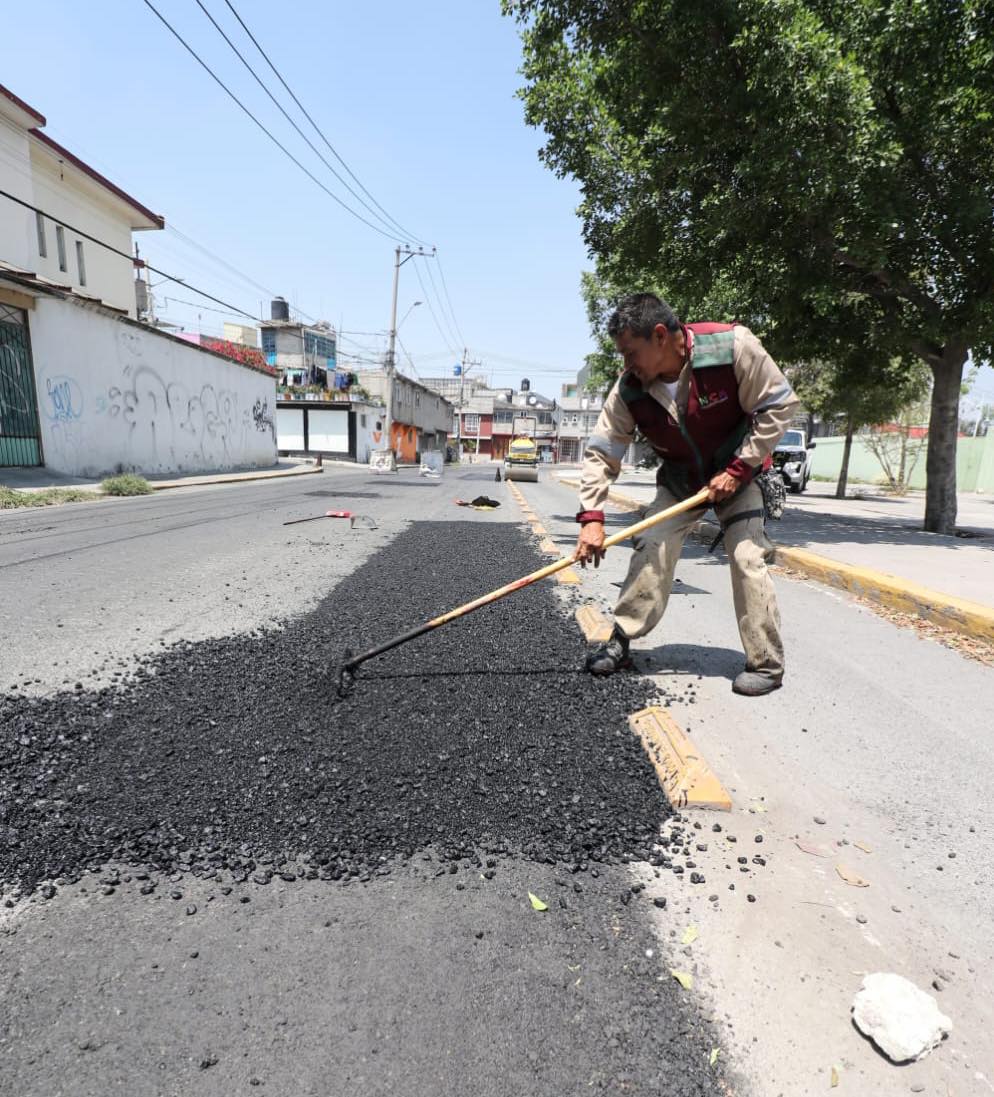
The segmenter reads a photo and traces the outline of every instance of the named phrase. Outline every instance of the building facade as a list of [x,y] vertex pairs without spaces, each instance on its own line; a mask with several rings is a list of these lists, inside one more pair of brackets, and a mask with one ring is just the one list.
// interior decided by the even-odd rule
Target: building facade
[[[432,451],[444,453],[448,436],[453,424],[453,405],[425,385],[402,375],[393,373],[392,436],[388,441],[382,437],[382,425],[376,433],[376,448],[392,448],[399,462],[410,464],[417,463],[422,453]],[[387,392],[386,373],[382,370],[359,370],[356,375],[360,385],[369,396],[376,398],[385,405]]]
[[502,460],[506,457],[514,432],[515,421],[527,417],[535,420],[535,439],[538,447],[540,460],[548,462],[554,460],[556,455],[556,401],[533,391],[529,379],[522,380],[519,390],[505,390],[502,395],[494,404],[491,451],[494,460]]
[[132,232],[164,228],[164,220],[45,134],[46,117],[0,86],[0,178],[2,189],[19,201],[0,197],[0,260],[22,273],[28,273],[136,318]]
[[580,463],[589,438],[593,433],[603,404],[603,397],[599,394],[586,391],[580,382],[563,384],[556,414],[557,426],[557,445],[558,461],[562,463]]
[[278,369],[284,384],[293,386],[319,384],[334,388],[334,384],[328,385],[329,376],[333,377],[337,366],[337,334],[332,326],[324,322],[309,325],[290,319],[287,301],[277,297],[271,304],[271,319],[259,325],[262,351],[268,364]]
[[40,131],[46,118],[5,89],[0,88],[0,188],[15,198],[0,197],[0,466],[42,466],[73,476],[96,477],[118,472],[161,474],[268,466],[276,459],[274,375],[264,364],[237,361],[138,321],[131,232],[163,228],[164,220]]

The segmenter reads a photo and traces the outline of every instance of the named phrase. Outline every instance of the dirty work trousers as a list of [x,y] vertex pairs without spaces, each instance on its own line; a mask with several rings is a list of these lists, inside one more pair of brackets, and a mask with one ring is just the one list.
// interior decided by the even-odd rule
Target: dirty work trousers
[[[753,482],[715,508],[725,530],[724,545],[729,559],[734,606],[748,670],[778,678],[783,675],[784,659],[777,600],[767,565],[774,551],[765,533],[762,515],[730,522],[738,513],[763,510],[761,489]],[[632,540],[634,548],[627,576],[614,614],[617,625],[631,639],[645,635],[658,623],[666,608],[672,588],[675,567],[687,535],[702,513],[694,510],[658,524]],[[652,504],[645,511],[646,518],[665,509],[679,500],[661,486]]]

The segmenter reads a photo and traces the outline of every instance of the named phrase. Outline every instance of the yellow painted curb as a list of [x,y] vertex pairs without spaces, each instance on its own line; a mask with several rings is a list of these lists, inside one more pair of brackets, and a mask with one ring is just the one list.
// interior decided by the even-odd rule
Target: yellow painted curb
[[573,568],[568,567],[559,572],[555,573],[555,578],[559,583],[568,584],[578,584],[582,581],[580,577]]
[[935,591],[895,576],[839,562],[803,549],[787,547],[776,549],[777,562],[834,587],[841,588],[870,599],[898,612],[915,615],[962,634],[994,641],[994,609]]
[[559,549],[551,540],[548,536],[542,538],[539,544],[539,548],[542,552],[555,557],[558,557],[562,555]]
[[629,716],[628,721],[633,732],[639,736],[656,772],[661,785],[672,805],[677,809],[694,808],[707,808],[730,811],[732,806],[731,798],[687,735],[675,722],[666,710],[656,706],[651,706]]
[[589,644],[590,643],[603,643],[609,640],[613,631],[612,621],[595,605],[591,603],[587,603],[576,610],[575,617]]

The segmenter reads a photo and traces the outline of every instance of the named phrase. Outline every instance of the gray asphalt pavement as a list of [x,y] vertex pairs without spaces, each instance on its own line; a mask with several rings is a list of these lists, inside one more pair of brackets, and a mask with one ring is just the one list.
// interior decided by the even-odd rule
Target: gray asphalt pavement
[[[749,886],[758,902],[744,903],[736,849],[716,838],[698,860],[722,897],[716,905],[686,886],[702,943],[695,946],[703,990],[735,1022],[739,1063],[764,1095],[814,1093],[827,1089],[830,1067],[838,1063],[849,1092],[895,1095],[922,1084],[926,1093],[979,1094],[993,1092],[994,1066],[989,1040],[994,979],[994,807],[989,789],[994,763],[990,726],[994,702],[994,671],[882,618],[838,590],[782,577],[776,579],[787,655],[785,688],[759,701],[731,694],[731,679],[743,667],[725,557],[688,540],[667,614],[655,631],[635,644],[637,664],[669,698],[668,707],[731,791],[735,806],[728,826],[741,837],[761,833],[768,869]],[[863,972],[892,970],[904,975],[935,996],[957,1026],[950,1041],[922,1063],[897,1070],[853,1031],[848,1011]],[[575,544],[575,496],[549,480],[520,488],[564,552]],[[584,573],[584,596],[610,611],[627,568],[629,549],[611,550],[601,568]],[[867,888],[850,886],[838,875],[838,864],[870,882]],[[628,525],[634,516],[608,508],[609,531]],[[826,855],[802,852],[797,838]]]
[[[636,864],[557,860],[547,852],[584,835],[592,854],[612,843],[611,822],[631,812],[637,751],[624,733],[623,713],[603,713],[604,697],[633,694],[623,682],[579,703],[592,682],[575,676],[581,647],[559,615],[552,588],[523,596],[505,616],[477,616],[393,664],[366,668],[348,705],[325,704],[331,660],[344,645],[418,623],[403,618],[420,596],[442,609],[449,591],[514,577],[499,573],[528,537],[509,502],[494,515],[454,507],[452,497],[503,491],[478,469],[432,485],[409,474],[377,480],[362,470],[336,471],[298,483],[185,490],[166,496],[0,516],[0,583],[6,636],[3,654],[4,769],[4,905],[0,907],[0,1056],[4,1094],[180,1094],[547,1094],[582,1091],[682,1095],[722,1092],[734,1072],[709,1013],[669,975],[683,913],[660,908],[674,879],[636,857]],[[343,828],[363,818],[373,853],[400,827],[411,834],[426,814],[439,819],[440,848],[427,844],[375,871],[344,829],[328,860],[309,852],[323,826],[321,798],[331,787]],[[465,823],[480,812],[492,831],[504,816],[533,832],[529,857],[496,834],[467,849]],[[62,864],[53,894],[16,886],[18,848],[35,865]],[[331,508],[363,510],[377,518],[377,531],[352,530],[335,518],[286,528],[281,522]],[[396,727],[377,709],[376,724],[337,722],[335,713],[361,710],[363,692],[396,698]],[[545,649],[537,674],[505,657],[504,641],[527,660],[528,613]],[[628,803],[612,802],[604,781],[625,757]],[[596,716],[565,738],[556,717],[579,704]],[[111,848],[150,850],[155,864],[102,857]],[[438,564],[422,532],[434,521],[447,533]],[[398,669],[417,678],[409,689],[424,711],[405,712]],[[457,759],[436,753],[443,738],[478,745]],[[350,734],[367,737],[370,765],[350,757]],[[506,545],[504,562],[472,548],[482,537]],[[579,764],[598,780],[564,786],[560,776]],[[301,843],[284,851],[265,844],[269,833]],[[518,694],[528,697],[528,711],[507,722]],[[65,850],[41,838],[62,829]],[[549,909],[534,911],[527,893],[541,897]],[[641,788],[656,788],[647,766]]]
[[[781,577],[777,582],[789,661],[785,689],[756,701],[729,692],[741,660],[725,562],[688,543],[668,613],[655,633],[636,645],[639,668],[734,796],[732,814],[704,813],[685,826],[703,886],[635,859],[575,875],[565,865],[506,855],[488,880],[467,856],[452,874],[439,850],[427,850],[363,884],[275,877],[267,887],[225,887],[209,874],[164,876],[152,895],[126,864],[109,896],[104,869],[0,909],[0,1049],[6,1094],[294,1094],[753,1093],[761,1097],[825,1092],[835,1065],[843,1093],[968,1095],[991,1093],[993,813],[987,782],[994,769],[989,733],[994,671],[887,621],[834,590]],[[335,604],[325,597],[361,566],[386,561],[414,522],[459,522],[506,531],[519,517],[508,491],[482,466],[429,486],[410,473],[378,481],[363,470],[337,470],[290,484],[263,482],[0,516],[0,690],[41,706],[64,690],[97,696],[105,686],[141,697],[143,678],[177,642],[224,643],[235,666],[239,638],[262,641]],[[922,1063],[894,1068],[852,1028],[848,1010],[864,972],[893,970],[935,995],[956,1026],[950,1039]],[[510,687],[500,673],[520,652],[520,621],[504,635],[495,612],[447,638],[486,672],[445,679],[445,696],[478,706],[481,742],[494,731],[495,703]],[[629,554],[619,548],[577,588],[559,587],[536,604],[547,624],[555,598],[567,609],[583,598],[611,607]],[[519,487],[565,552],[575,541],[575,495],[545,481]],[[368,511],[380,529],[353,532],[334,519],[283,528],[282,521],[332,508]],[[561,676],[576,653],[564,631],[563,647],[543,650],[543,673]],[[451,499],[483,492],[504,504],[490,515],[454,507]],[[373,605],[357,638],[343,620],[333,643],[360,642],[379,627]],[[612,764],[611,737],[599,748],[584,741],[584,762],[603,770]],[[273,659],[271,686],[302,676]],[[694,976],[693,991],[682,992],[669,974],[677,968]],[[663,839],[681,826],[659,804]],[[488,586],[510,579],[498,564],[486,564]],[[423,582],[445,586],[425,552]],[[531,910],[528,890],[549,901],[549,912]],[[383,598],[383,629],[392,631],[391,599]],[[369,666],[367,689],[388,669]],[[257,651],[245,674],[259,675]],[[288,695],[286,721],[299,719]]]

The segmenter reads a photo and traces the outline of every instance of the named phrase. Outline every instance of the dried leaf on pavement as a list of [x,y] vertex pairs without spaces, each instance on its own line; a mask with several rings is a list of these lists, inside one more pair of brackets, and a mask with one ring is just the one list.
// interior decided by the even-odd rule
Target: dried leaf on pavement
[[835,865],[837,874],[848,884],[855,887],[870,887],[869,882],[863,878],[857,873],[842,863]]
[[834,1064],[831,1068],[830,1079],[830,1084],[833,1089],[839,1085],[840,1075],[839,1069]]
[[692,975],[686,972],[675,970],[671,970],[670,974],[678,981],[685,990],[690,990],[693,985],[693,979]]
[[547,911],[548,907],[546,903],[529,891],[528,895],[532,908],[537,911]]
[[860,842],[854,842],[853,844],[855,848],[857,848],[866,853],[870,855],[873,851],[871,847],[864,843]]
[[824,848],[797,838],[794,843],[800,850],[811,855],[819,857],[827,858],[831,856],[831,852],[824,849]]
[[720,1054],[720,1049],[716,1047],[711,1050],[709,1058],[709,1065],[714,1066]]
[[692,924],[687,927],[682,937],[681,942],[682,945],[690,945],[698,938],[699,934],[698,927]]

